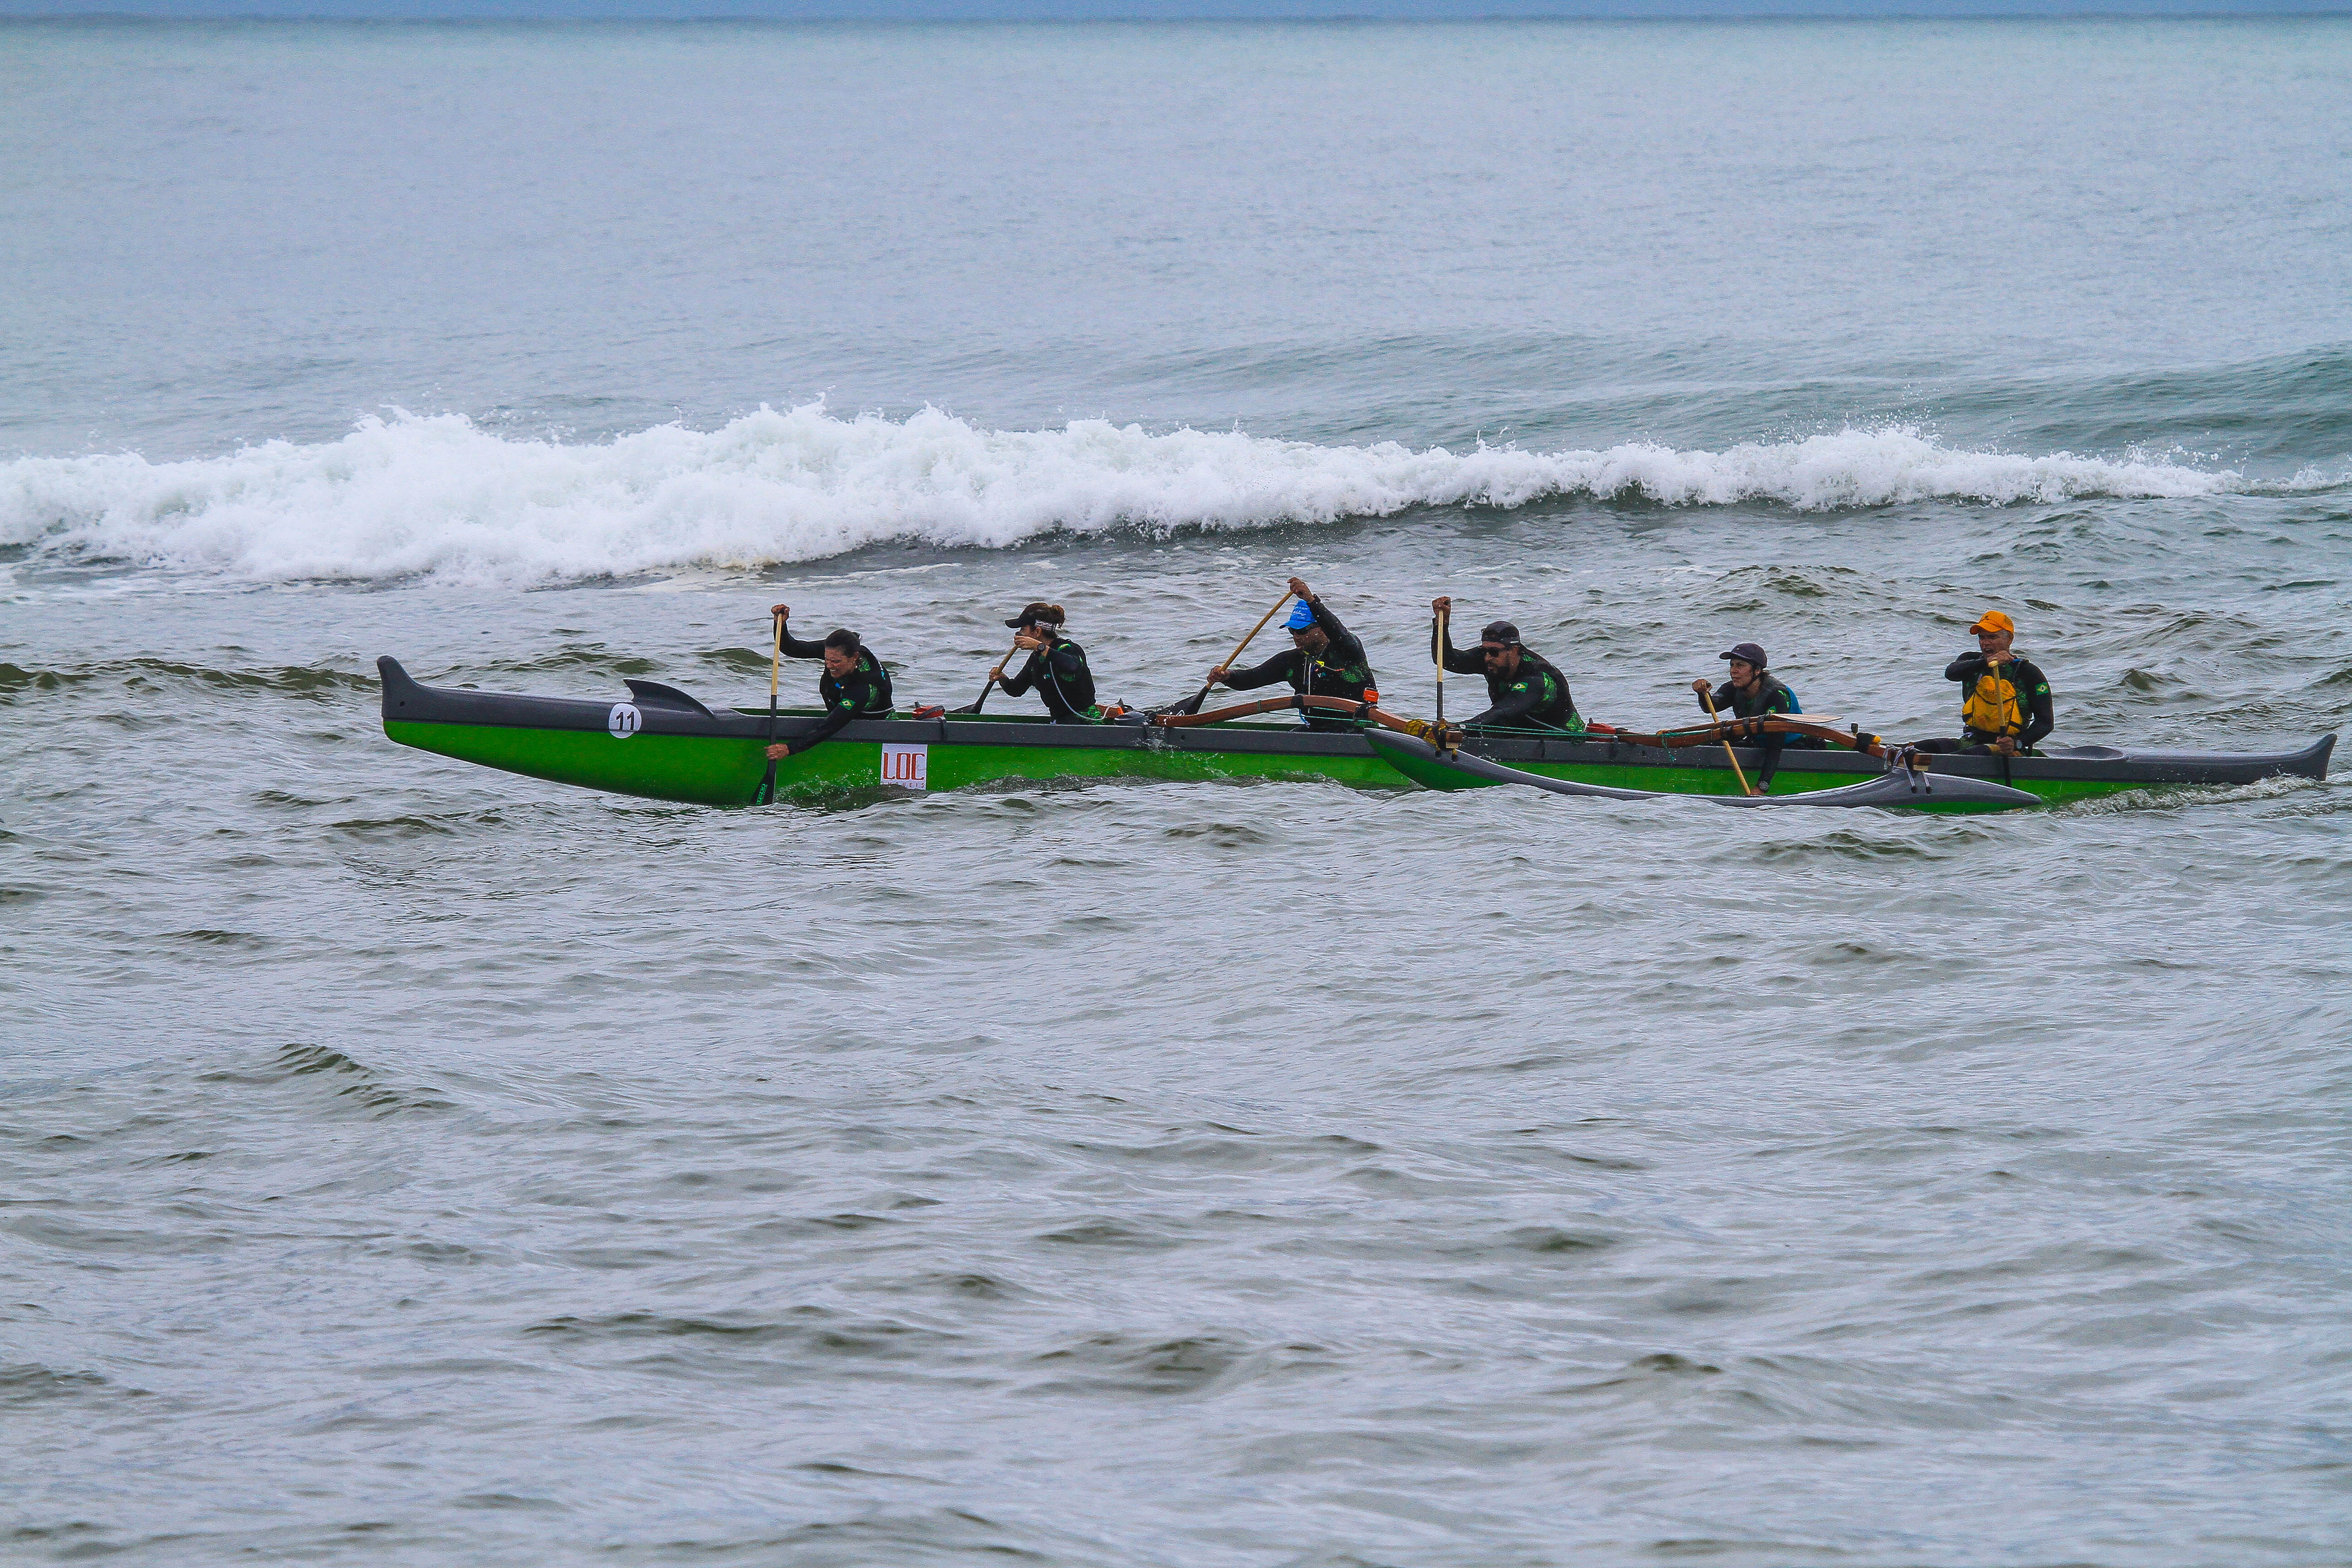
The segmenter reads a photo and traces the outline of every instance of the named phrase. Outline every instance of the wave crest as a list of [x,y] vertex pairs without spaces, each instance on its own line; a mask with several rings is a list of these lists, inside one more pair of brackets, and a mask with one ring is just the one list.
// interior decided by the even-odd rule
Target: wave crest
[[0,542],[56,561],[112,560],[261,581],[438,577],[524,583],[692,567],[751,567],[821,559],[894,539],[998,548],[1054,531],[1235,529],[1388,515],[1422,505],[1515,508],[1550,497],[1643,498],[1674,507],[1767,500],[1806,510],[1877,506],[1937,499],[1998,504],[2083,497],[2195,497],[2241,488],[2241,475],[2163,462],[2012,455],[1946,447],[1909,427],[1859,430],[1706,452],[1633,442],[1597,452],[1339,447],[1186,428],[1160,434],[1093,419],[1040,431],[990,431],[931,408],[905,419],[835,417],[820,404],[748,414],[711,432],[670,424],[593,445],[499,437],[456,415],[369,418],[332,443],[269,442],[215,458],[155,463],[133,453],[0,463]]

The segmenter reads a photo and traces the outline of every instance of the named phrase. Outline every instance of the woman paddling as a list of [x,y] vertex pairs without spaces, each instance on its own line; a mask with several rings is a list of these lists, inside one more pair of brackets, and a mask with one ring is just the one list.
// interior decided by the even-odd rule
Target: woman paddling
[[[1702,706],[1713,716],[1745,720],[1800,713],[1802,710],[1793,691],[1768,671],[1768,656],[1759,644],[1741,641],[1717,657],[1727,661],[1729,679],[1717,686],[1701,678],[1691,684]],[[1750,795],[1763,795],[1780,767],[1790,738],[1784,734],[1759,732],[1749,738],[1761,756],[1757,775],[1748,789]]]
[[1083,648],[1064,635],[1065,613],[1062,606],[1037,600],[1003,624],[1016,630],[1015,648],[1028,651],[1029,657],[1017,671],[1008,674],[1001,663],[992,673],[1002,691],[1018,698],[1034,687],[1056,724],[1100,723],[1104,714],[1095,700],[1095,683]]
[[889,677],[881,661],[847,628],[836,628],[819,642],[793,639],[788,628],[789,605],[774,605],[782,654],[798,658],[821,658],[824,667],[817,686],[826,713],[814,731],[793,745],[779,742],[765,748],[768,760],[776,761],[830,739],[852,721],[890,718],[894,701]]

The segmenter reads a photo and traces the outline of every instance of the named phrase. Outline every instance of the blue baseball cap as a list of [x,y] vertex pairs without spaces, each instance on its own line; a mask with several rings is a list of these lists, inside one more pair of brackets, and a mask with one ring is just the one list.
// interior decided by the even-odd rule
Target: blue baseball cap
[[1303,599],[1297,602],[1286,624],[1287,629],[1294,632],[1305,629],[1314,625],[1316,620],[1311,605]]

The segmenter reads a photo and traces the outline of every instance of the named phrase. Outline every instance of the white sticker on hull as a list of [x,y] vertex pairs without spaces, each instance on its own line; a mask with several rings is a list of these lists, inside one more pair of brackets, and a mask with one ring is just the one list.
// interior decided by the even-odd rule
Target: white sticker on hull
[[880,781],[883,784],[918,791],[928,790],[928,744],[884,743],[880,749]]
[[641,710],[627,701],[613,705],[608,717],[608,731],[615,740],[625,740],[637,732],[642,726]]

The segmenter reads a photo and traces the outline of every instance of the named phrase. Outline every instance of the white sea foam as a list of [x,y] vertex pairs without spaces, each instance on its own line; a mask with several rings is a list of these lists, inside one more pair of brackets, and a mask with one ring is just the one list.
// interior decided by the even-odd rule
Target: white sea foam
[[895,538],[998,548],[1052,531],[1234,529],[1386,515],[1421,505],[1519,506],[1551,496],[1640,497],[1679,507],[1763,500],[1811,510],[1941,500],[2001,504],[2096,496],[2184,498],[2241,488],[2240,475],[2162,462],[2019,456],[1946,447],[1909,428],[1861,430],[1706,452],[1631,443],[1598,452],[1335,447],[1187,428],[1161,434],[1092,420],[1040,431],[992,431],[930,409],[905,420],[837,417],[817,405],[749,414],[712,432],[667,425],[598,444],[501,437],[455,416],[366,420],[342,439],[311,446],[276,441],[217,458],[156,463],[132,454],[0,463],[0,543],[32,546],[36,558],[117,560],[250,580],[379,579],[415,575],[509,582],[550,581],[689,567],[744,567],[820,559]]

